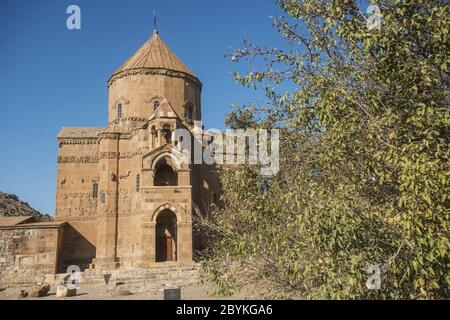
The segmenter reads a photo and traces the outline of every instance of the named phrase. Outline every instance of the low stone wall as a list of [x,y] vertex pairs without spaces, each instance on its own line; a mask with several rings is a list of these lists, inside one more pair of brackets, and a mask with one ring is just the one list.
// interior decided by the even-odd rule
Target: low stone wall
[[61,239],[60,229],[63,224],[49,223],[37,223],[3,227],[0,228],[0,286],[6,287],[23,284],[28,284],[43,281],[46,274],[55,273],[58,267],[58,255]]
[[[79,274],[79,282],[80,286],[87,284],[100,284],[105,285],[104,274],[110,274],[108,288],[113,288],[116,282],[121,282],[123,287],[134,293],[152,291],[175,287],[183,287],[200,282],[200,266],[197,264],[190,266],[179,266],[175,265],[171,266],[158,266],[142,269],[119,269],[111,270],[89,269]],[[60,285],[69,274],[57,274],[53,276],[47,276],[46,281],[53,286]]]

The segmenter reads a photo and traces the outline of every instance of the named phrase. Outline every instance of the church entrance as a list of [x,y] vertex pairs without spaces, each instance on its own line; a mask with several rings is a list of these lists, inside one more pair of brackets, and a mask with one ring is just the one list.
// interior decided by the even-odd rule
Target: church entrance
[[156,262],[173,261],[177,261],[177,250],[176,246],[177,242],[177,237],[176,233],[177,229],[177,222],[175,214],[169,210],[163,210],[158,216],[156,222]]

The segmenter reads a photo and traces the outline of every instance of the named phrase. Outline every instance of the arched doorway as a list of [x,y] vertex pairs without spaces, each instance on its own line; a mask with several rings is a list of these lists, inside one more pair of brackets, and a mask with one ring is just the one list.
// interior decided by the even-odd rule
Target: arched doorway
[[156,262],[173,261],[177,261],[177,222],[176,215],[170,210],[166,209],[159,214],[156,220]]
[[155,172],[154,185],[157,186],[176,186],[177,184],[177,175],[176,173],[171,166],[167,163],[165,159],[163,159],[156,165]]

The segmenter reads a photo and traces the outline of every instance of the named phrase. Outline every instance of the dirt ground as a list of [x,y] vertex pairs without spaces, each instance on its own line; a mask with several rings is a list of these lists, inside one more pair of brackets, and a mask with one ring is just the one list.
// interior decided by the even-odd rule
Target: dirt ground
[[[0,289],[0,300],[16,300],[20,299],[27,300],[109,300],[164,300],[164,294],[162,289],[145,292],[137,292],[133,293],[130,289],[130,295],[121,296],[114,293],[114,290],[108,288],[102,284],[82,284],[77,291],[77,296],[61,298],[56,297],[56,287],[52,286],[47,296],[36,298],[26,297],[28,298],[19,298],[19,293],[21,289],[27,290],[28,292],[32,291],[30,286]],[[214,285],[211,283],[200,283],[181,288],[181,299],[186,300],[206,300],[229,299],[258,299],[254,293],[255,291],[251,289],[239,292],[229,297],[218,296],[214,294]]]

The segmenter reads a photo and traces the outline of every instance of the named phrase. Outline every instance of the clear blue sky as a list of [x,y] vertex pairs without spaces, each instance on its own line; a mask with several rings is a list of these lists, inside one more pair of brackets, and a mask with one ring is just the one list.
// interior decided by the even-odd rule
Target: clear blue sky
[[[224,53],[241,46],[244,35],[258,44],[277,44],[280,40],[268,17],[281,14],[273,0],[228,0],[224,1],[204,0],[187,1],[183,0],[70,0],[0,0],[0,90],[1,96],[0,191],[17,194],[20,198],[42,212],[53,215],[55,202],[57,146],[56,135],[62,126],[107,126],[107,80],[114,70],[139,48],[151,34],[153,27],[153,10],[157,9],[158,27],[161,36],[183,62],[193,70],[203,83],[202,104],[203,119],[206,128],[224,128],[223,121],[231,103],[243,103],[254,100],[254,92],[239,87],[233,80],[229,73],[245,66],[235,64],[223,57]],[[66,25],[66,9],[72,3],[81,7],[81,30],[67,30]]]

